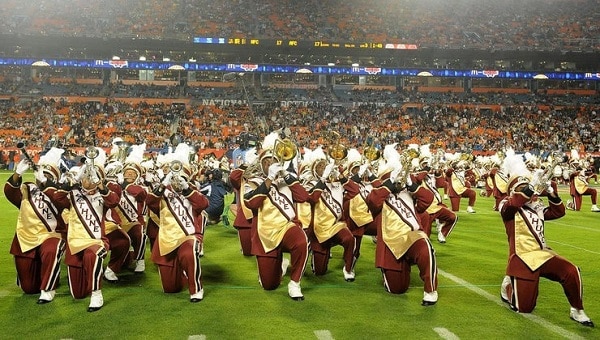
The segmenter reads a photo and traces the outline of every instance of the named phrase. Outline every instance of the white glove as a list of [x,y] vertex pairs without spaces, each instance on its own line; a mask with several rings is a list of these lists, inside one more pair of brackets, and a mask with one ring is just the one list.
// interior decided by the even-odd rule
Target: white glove
[[189,187],[189,183],[182,177],[180,175],[177,179],[178,183],[178,186],[183,190],[187,190]]
[[389,178],[392,183],[396,183],[399,178],[398,178],[402,169],[401,168],[397,168],[393,170],[392,171],[390,174],[390,178]]
[[118,184],[122,184],[124,181],[124,177],[122,173],[118,173],[116,177],[117,177],[117,182]]
[[62,173],[60,178],[58,182],[61,184],[63,184],[67,182],[68,182],[68,172],[64,172],[66,173]]
[[75,180],[80,183],[85,174],[87,170],[88,164],[83,164],[79,169],[75,177]]
[[156,174],[158,177],[159,178],[163,178],[165,175],[163,170],[159,168],[159,169],[156,170]]
[[47,179],[41,168],[37,168],[39,169],[34,172],[34,176],[37,181],[43,184],[46,183]]
[[408,174],[406,180],[406,184],[407,186],[411,186],[413,184],[412,179],[410,174]]
[[162,185],[164,186],[168,186],[171,182],[172,176],[173,178],[173,173],[171,172],[169,172],[163,179],[161,182]]
[[547,181],[545,185],[546,185],[545,189],[548,194],[553,194],[554,192],[554,188],[552,186],[552,181],[548,180],[550,181]]
[[28,160],[26,159],[22,159],[17,165],[15,171],[19,176],[22,176],[24,172],[28,170],[30,168],[30,164]]
[[272,181],[276,178],[281,171],[284,171],[283,166],[282,166],[278,163],[274,163],[270,165],[268,170],[268,174],[267,178],[271,180]]
[[105,171],[107,174],[112,172],[116,169],[120,167],[122,170],[123,165],[118,161],[114,161],[106,165],[105,170]]
[[357,173],[359,177],[363,177],[363,176],[367,171],[369,167],[369,164],[362,164],[359,168],[358,173]]
[[369,177],[373,176],[373,174],[371,170],[371,167],[368,167],[365,172],[365,174],[368,178]]
[[95,184],[99,183],[100,181],[100,179],[96,170],[94,168],[90,177],[90,181]]
[[145,177],[145,181],[149,183],[154,183],[156,181],[156,177],[154,173],[150,172],[146,172]]
[[335,164],[334,163],[331,163],[327,164],[320,179],[324,182],[329,178],[332,173],[333,169],[335,168]]

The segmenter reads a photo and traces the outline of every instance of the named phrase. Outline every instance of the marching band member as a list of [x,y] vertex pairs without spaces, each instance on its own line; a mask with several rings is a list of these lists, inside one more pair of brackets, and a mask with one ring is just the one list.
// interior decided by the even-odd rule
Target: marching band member
[[347,163],[347,167],[348,179],[344,185],[345,190],[343,208],[344,219],[353,235],[355,240],[355,248],[353,258],[352,269],[348,272],[353,273],[356,263],[360,256],[360,251],[363,235],[377,236],[377,225],[366,201],[368,195],[371,191],[376,177],[371,171],[372,165],[368,162],[376,162],[380,157],[380,152],[372,146],[372,149],[364,149],[368,155],[363,165],[362,157],[356,149],[352,148],[348,150]]
[[384,150],[384,154],[387,164],[381,172],[382,185],[372,190],[367,200],[373,214],[377,216],[378,230],[378,241],[376,247],[376,266],[382,269],[385,290],[396,295],[404,293],[409,289],[411,265],[417,264],[421,278],[424,282],[424,294],[422,302],[422,306],[432,306],[438,301],[436,255],[427,235],[423,232],[419,215],[425,212],[432,199],[432,193],[426,190],[419,190],[419,185],[413,182],[406,165],[401,163],[394,145],[388,145]]
[[492,166],[489,173],[492,183],[492,194],[495,199],[494,211],[498,211],[499,204],[503,199],[507,197],[508,193],[507,189],[508,179],[507,175],[501,170],[501,164],[504,157],[508,156],[512,156],[515,152],[511,149],[507,150],[506,155],[502,152],[497,153],[491,157]]
[[457,215],[444,204],[441,196],[436,186],[435,176],[431,169],[430,158],[424,150],[424,145],[421,148],[421,158],[419,162],[420,171],[416,172],[414,175],[415,180],[421,183],[422,187],[430,191],[433,195],[433,200],[426,210],[427,214],[423,218],[422,224],[424,232],[429,236],[431,233],[432,222],[436,221],[437,238],[439,243],[446,243],[447,238],[453,230],[456,224],[458,219]]
[[571,199],[567,204],[567,208],[571,210],[580,211],[582,204],[582,200],[583,196],[590,196],[592,205],[591,210],[593,212],[600,212],[600,209],[597,205],[597,190],[589,187],[588,178],[585,172],[586,170],[579,164],[579,154],[574,148],[571,152],[571,162],[574,168],[569,175],[569,183]]
[[[584,326],[594,327],[593,323],[583,310],[582,294],[583,290],[579,268],[575,265],[549,248],[546,243],[544,232],[544,221],[558,219],[565,215],[565,207],[561,199],[547,182],[538,182],[530,181],[529,174],[520,155],[506,156],[504,163],[505,173],[510,174],[508,188],[510,195],[500,203],[500,213],[505,226],[509,245],[509,256],[506,274],[501,286],[501,299],[510,305],[512,309],[521,313],[529,313],[533,311],[538,295],[539,278],[543,277],[560,283],[570,304],[570,317]],[[549,206],[545,205],[538,197],[538,193],[544,190],[548,191]]]
[[234,169],[230,172],[229,179],[235,194],[235,205],[232,204],[231,207],[236,207],[232,211],[235,217],[233,227],[237,230],[242,254],[245,256],[252,256],[251,250],[252,246],[251,239],[252,214],[252,210],[245,206],[243,196],[244,198],[244,190],[246,171],[251,164],[256,164],[258,157],[255,147],[252,147],[239,156],[239,160],[234,158],[238,164],[235,164]]
[[[161,185],[161,182],[169,171],[169,165],[171,162],[172,153],[158,155],[155,164],[153,161],[150,165],[147,161],[144,163],[148,170],[146,172],[144,176],[144,183],[149,192],[153,191]],[[160,220],[159,216],[151,209],[147,209],[147,214],[148,216],[146,226],[146,234],[149,241],[150,249],[154,248],[155,241],[158,236]],[[149,166],[152,169],[148,169]]]
[[164,293],[176,293],[181,291],[185,285],[182,279],[186,278],[190,295],[190,302],[194,303],[202,301],[204,296],[201,265],[200,261],[204,230],[206,219],[201,212],[208,206],[208,200],[194,187],[189,184],[192,172],[188,164],[189,154],[189,145],[181,143],[175,148],[171,169],[162,181],[160,186],[148,195],[147,202],[148,206],[160,219],[157,238],[152,250],[152,260],[158,267]]
[[311,153],[313,158],[310,167],[314,178],[319,179],[310,183],[310,188],[312,204],[312,223],[309,228],[309,237],[311,249],[313,255],[311,265],[313,271],[317,277],[326,273],[330,257],[331,248],[336,245],[341,245],[344,250],[343,254],[344,266],[342,270],[343,276],[346,281],[355,281],[355,274],[353,270],[355,245],[355,240],[344,219],[343,208],[344,191],[343,182],[347,182],[345,178],[340,180],[340,175],[334,162],[328,163],[324,151],[320,147]]
[[61,260],[65,247],[64,235],[66,231],[66,225],[61,215],[62,210],[68,207],[68,198],[63,194],[58,194],[57,184],[60,176],[59,167],[59,161],[64,150],[53,147],[45,154],[41,156],[34,172],[36,182],[23,182],[22,176],[32,165],[26,157],[18,163],[13,174],[7,181],[4,187],[4,193],[7,199],[19,209],[16,230],[9,252],[14,256],[17,275],[17,283],[26,294],[40,294],[37,304],[49,303],[54,299],[56,287],[59,281]]
[[128,252],[128,257],[125,262],[125,266],[132,262],[135,266],[134,273],[142,273],[145,269],[145,248],[147,236],[144,231],[145,227],[145,220],[144,215],[146,208],[147,189],[140,184],[142,169],[141,164],[146,147],[145,143],[140,145],[132,145],[130,154],[126,158],[123,168],[123,179],[120,184],[122,191],[121,199],[118,206],[115,210],[119,216],[120,222],[120,226],[123,230],[129,236],[133,252]]
[[[114,283],[119,281],[118,274],[126,264],[131,246],[131,240],[127,234],[121,227],[122,222],[121,217],[118,212],[118,205],[109,210],[106,215],[105,224],[105,231],[109,246],[108,250],[110,254],[108,263],[104,271],[104,278],[108,281]],[[118,194],[120,199],[122,198],[122,192],[121,183],[123,183],[122,162],[118,160],[116,154],[112,154],[108,159],[104,168],[105,174],[105,182],[107,187]],[[99,164],[103,164],[103,160],[107,159],[103,149],[95,161]]]
[[459,160],[454,167],[450,167],[446,172],[446,176],[449,178],[448,189],[448,195],[450,199],[452,211],[459,211],[461,198],[468,198],[468,206],[466,210],[467,213],[475,213],[474,206],[477,197],[476,193],[472,188],[465,175],[467,168],[467,162],[464,160]]
[[291,257],[291,279],[288,285],[288,295],[295,300],[303,300],[304,296],[301,290],[300,284],[308,257],[308,241],[297,216],[294,202],[305,202],[309,200],[309,194],[294,176],[279,163],[279,156],[274,151],[275,143],[283,143],[279,138],[277,133],[273,132],[265,137],[258,160],[262,173],[256,175],[248,180],[244,189],[245,193],[244,204],[253,211],[252,230],[252,253],[256,256],[260,282],[264,290],[275,290],[281,283],[282,277],[287,268],[283,268],[283,252],[289,252]]
[[[80,299],[92,294],[87,312],[95,312],[103,306],[103,296],[101,291],[103,271],[103,263],[109,249],[109,244],[106,235],[105,225],[107,213],[119,203],[119,194],[111,190],[105,182],[104,171],[100,165],[94,165],[94,157],[88,157],[87,163],[82,166],[73,186],[66,184],[71,209],[66,213],[68,228],[67,237],[66,262],[68,269],[69,286],[72,296],[76,299]],[[89,147],[89,153],[95,153],[100,154],[103,150],[99,148]]]

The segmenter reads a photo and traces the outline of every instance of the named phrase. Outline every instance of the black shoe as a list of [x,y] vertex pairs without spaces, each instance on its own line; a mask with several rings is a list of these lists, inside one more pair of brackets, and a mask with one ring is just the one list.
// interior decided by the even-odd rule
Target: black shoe
[[437,302],[436,300],[435,302],[422,300],[422,301],[421,305],[424,306],[432,306],[436,304]]
[[37,302],[37,304],[46,304],[51,302],[52,300],[39,299]]
[[101,309],[103,307],[88,307],[87,311],[90,312],[95,312]]
[[199,298],[191,298],[190,301],[192,303],[197,303],[203,300]]
[[304,300],[304,296],[299,296],[297,297],[291,297],[293,300],[298,301],[302,301]]

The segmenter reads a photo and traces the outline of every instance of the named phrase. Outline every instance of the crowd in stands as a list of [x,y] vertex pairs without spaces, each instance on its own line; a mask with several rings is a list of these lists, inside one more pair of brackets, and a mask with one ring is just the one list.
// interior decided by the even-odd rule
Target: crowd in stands
[[189,41],[194,36],[212,37],[283,38],[348,42],[377,42],[415,44],[422,47],[461,48],[479,49],[596,51],[600,49],[600,29],[597,18],[597,0],[469,0],[451,1],[429,0],[340,0],[320,1],[269,0],[241,1],[179,0],[166,3],[159,0],[86,1],[82,0],[55,0],[35,1],[3,0],[0,15],[0,34],[45,35],[120,38],[181,39]]
[[[600,99],[597,94],[586,101],[578,101],[568,95],[554,96],[543,94],[486,94],[426,93],[404,90],[355,90],[335,91],[325,88],[310,90],[249,87],[252,98],[268,98],[259,105],[247,106],[246,102],[227,105],[204,105],[199,101],[192,101],[185,107],[164,103],[149,104],[143,101],[137,104],[129,103],[118,97],[107,97],[101,101],[72,103],[53,99],[41,99],[33,101],[5,101],[0,109],[0,147],[14,147],[18,141],[25,141],[32,147],[42,147],[51,139],[61,140],[65,145],[83,147],[91,145],[109,147],[113,138],[120,137],[132,143],[146,143],[148,149],[163,149],[173,133],[181,135],[184,140],[200,148],[228,149],[235,147],[236,138],[241,132],[248,131],[262,136],[277,129],[290,128],[293,138],[299,146],[313,147],[319,144],[328,144],[331,130],[339,132],[345,145],[359,148],[371,143],[380,147],[392,142],[427,144],[453,151],[496,151],[511,145],[515,150],[539,153],[550,150],[568,150],[575,148],[585,152],[597,152],[600,144]],[[225,98],[245,98],[244,89],[231,88],[219,93]],[[367,104],[357,106],[343,100],[361,101]],[[124,89],[129,94],[137,93],[137,89]],[[292,100],[303,100],[305,104],[293,104]],[[287,100],[287,106],[280,103]]]

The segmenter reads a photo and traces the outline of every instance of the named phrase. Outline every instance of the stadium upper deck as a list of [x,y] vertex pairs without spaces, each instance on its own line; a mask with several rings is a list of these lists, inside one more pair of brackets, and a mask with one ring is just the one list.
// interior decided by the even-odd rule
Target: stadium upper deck
[[[292,63],[326,63],[330,62],[401,66],[436,65],[443,68],[469,68],[478,63],[492,67],[495,60],[512,59],[513,68],[526,69],[566,67],[586,71],[600,70],[596,56],[600,51],[600,28],[597,24],[597,1],[589,0],[450,0],[387,0],[315,1],[272,0],[242,1],[177,0],[167,3],[157,0],[93,1],[71,0],[21,1],[1,0],[0,5],[0,39],[4,39],[0,52],[3,56],[26,55],[53,57],[98,58],[114,56],[137,58],[143,54],[157,58],[211,60],[225,62],[239,62],[250,59],[255,62]],[[307,42],[307,48],[279,48],[275,46],[229,46],[192,44],[193,37],[253,38],[265,41],[290,40]],[[407,44],[417,47],[416,52],[378,49],[316,48],[314,42],[337,43]]]

